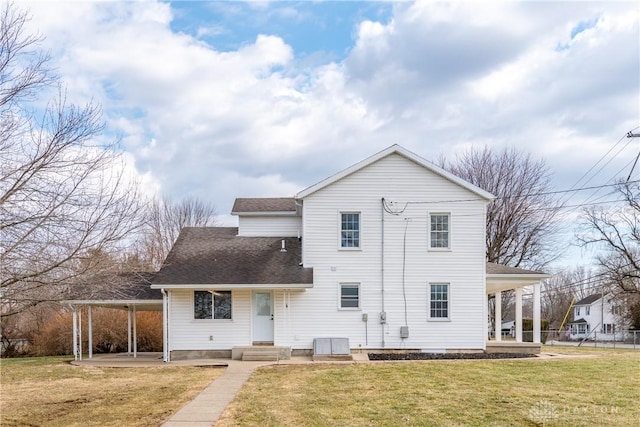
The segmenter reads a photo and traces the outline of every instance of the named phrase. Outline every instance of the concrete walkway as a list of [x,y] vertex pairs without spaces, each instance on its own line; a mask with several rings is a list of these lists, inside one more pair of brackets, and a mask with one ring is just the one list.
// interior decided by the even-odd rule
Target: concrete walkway
[[258,362],[238,361],[228,360],[228,366],[223,375],[214,380],[211,384],[190,402],[173,415],[170,419],[163,424],[164,427],[210,427],[215,423],[229,404],[235,397],[238,392],[254,370],[259,367],[273,364],[273,362]]

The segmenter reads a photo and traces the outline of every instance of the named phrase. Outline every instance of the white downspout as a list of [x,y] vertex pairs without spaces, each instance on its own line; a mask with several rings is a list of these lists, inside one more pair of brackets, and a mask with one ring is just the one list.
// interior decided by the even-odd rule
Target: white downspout
[[385,348],[385,333],[384,329],[386,321],[385,304],[385,294],[384,296],[385,288],[385,280],[384,257],[384,238],[385,234],[384,223],[384,198],[381,198],[381,306],[380,321],[381,327],[382,347]]

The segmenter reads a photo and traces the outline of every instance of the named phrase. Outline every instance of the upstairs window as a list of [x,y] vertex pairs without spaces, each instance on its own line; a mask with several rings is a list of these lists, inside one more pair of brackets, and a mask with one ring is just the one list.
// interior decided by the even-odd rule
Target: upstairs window
[[435,214],[430,214],[430,225],[429,248],[436,249],[446,249],[450,248],[450,215],[447,213],[437,213]]
[[360,213],[347,212],[345,213],[341,213],[340,240],[340,248],[360,248]]
[[430,290],[429,295],[429,319],[449,319],[449,283],[431,283],[429,286]]
[[232,319],[232,296],[231,291],[194,291],[194,319],[224,319],[228,320]]
[[576,318],[578,316],[580,316],[580,307],[576,307],[575,310],[575,314]]
[[585,309],[585,315],[590,315],[590,306],[586,306]]

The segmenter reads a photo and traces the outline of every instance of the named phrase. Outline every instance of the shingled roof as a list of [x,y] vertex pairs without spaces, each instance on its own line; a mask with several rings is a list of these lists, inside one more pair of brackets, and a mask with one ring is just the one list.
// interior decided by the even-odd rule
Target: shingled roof
[[234,203],[232,210],[232,214],[247,213],[262,213],[285,212],[295,213],[296,211],[295,198],[237,198]]
[[152,289],[150,286],[155,273],[145,272],[126,272],[126,273],[94,275],[88,283],[82,283],[70,284],[66,292],[64,300],[71,303],[112,306],[124,305],[128,302],[139,304],[153,303],[162,301],[162,292],[158,289]]
[[486,274],[503,274],[514,275],[518,274],[525,275],[544,275],[545,273],[539,271],[523,269],[522,268],[512,267],[490,262],[486,262]]
[[600,294],[592,294],[580,300],[574,304],[574,306],[581,305],[588,305],[600,299],[603,296]]
[[[311,287],[313,283],[313,269],[301,267],[301,242],[296,238],[260,237],[245,237],[237,236],[238,229],[229,227],[187,227],[182,230],[164,264],[152,282],[155,289],[172,285],[280,285],[309,285],[304,287]],[[281,251],[283,239],[285,243],[286,252]]]

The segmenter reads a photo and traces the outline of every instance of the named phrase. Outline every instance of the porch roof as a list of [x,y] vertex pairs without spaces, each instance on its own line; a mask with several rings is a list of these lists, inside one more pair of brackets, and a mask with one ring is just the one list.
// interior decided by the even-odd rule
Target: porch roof
[[82,305],[113,308],[126,310],[134,306],[138,309],[146,311],[162,311],[162,292],[158,289],[150,289],[151,281],[155,273],[143,272],[120,273],[109,280],[107,284],[103,283],[78,285],[72,288],[67,295],[64,302],[68,304],[78,306]]
[[277,288],[283,289],[308,288],[313,287],[313,269],[301,267],[301,242],[296,237],[245,237],[237,235],[238,229],[234,227],[187,227],[182,230],[163,266],[152,281],[152,288],[157,289],[165,288],[204,289],[220,288],[233,289]]
[[538,271],[518,268],[487,262],[486,265],[486,285],[487,293],[492,293],[516,288],[520,288],[537,283],[551,275]]

